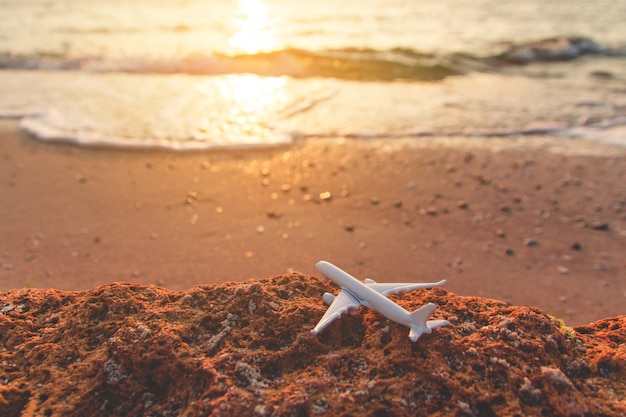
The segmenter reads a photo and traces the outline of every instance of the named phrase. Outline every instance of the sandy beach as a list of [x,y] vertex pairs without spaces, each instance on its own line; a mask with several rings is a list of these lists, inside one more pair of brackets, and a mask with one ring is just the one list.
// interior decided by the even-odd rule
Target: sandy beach
[[450,141],[425,140],[417,144],[398,140],[387,146],[375,141],[305,142],[277,149],[184,153],[79,148],[71,145],[41,143],[20,131],[15,120],[0,121],[0,292],[23,287],[79,290],[119,281],[158,285],[173,290],[184,290],[201,284],[269,277],[291,271],[317,275],[313,264],[322,258],[334,263],[361,279],[368,277],[381,281],[434,281],[447,278],[446,289],[457,294],[490,297],[516,304],[539,307],[573,326],[625,313],[626,297],[626,163],[626,150],[575,141],[576,148],[560,146],[558,139],[534,138],[479,139]]

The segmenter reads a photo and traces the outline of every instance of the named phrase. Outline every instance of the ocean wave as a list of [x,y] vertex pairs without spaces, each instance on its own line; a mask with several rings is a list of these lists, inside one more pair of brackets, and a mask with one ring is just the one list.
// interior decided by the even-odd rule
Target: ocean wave
[[281,76],[285,75],[300,78],[318,77],[357,80],[380,80],[387,81],[400,79],[417,80],[440,80],[451,75],[458,75],[463,72],[455,68],[452,63],[438,57],[398,50],[385,51],[350,49],[315,52],[296,49],[287,49],[273,52],[229,56],[221,54],[194,54],[179,58],[133,57],[118,58],[92,57],[67,57],[55,55],[31,56],[0,55],[0,69],[106,72],[147,73],[165,74],[174,73],[205,75],[215,75],[249,73],[265,76]]
[[485,57],[466,53],[458,53],[443,55],[421,52],[415,49],[401,48],[382,50],[352,48],[318,51],[313,51],[291,48],[276,51],[253,54],[229,55],[216,53],[206,54],[199,53],[173,58],[131,56],[125,57],[84,56],[80,57],[49,54],[21,56],[8,53],[0,54],[0,69],[137,73],[167,74],[172,73],[206,75],[215,75],[248,73],[265,76],[290,76],[298,78],[310,78],[314,77],[364,81],[416,80],[435,81],[454,75],[461,75],[476,71],[497,71],[502,66],[573,60],[588,55],[626,57],[626,49],[613,49],[602,47],[591,39],[580,37],[561,37],[508,45],[504,52]]
[[286,146],[292,143],[296,137],[296,133],[286,132],[270,132],[261,138],[254,138],[247,135],[232,135],[221,140],[206,140],[201,138],[190,136],[183,138],[160,138],[155,136],[143,137],[131,137],[122,135],[108,134],[101,131],[64,126],[58,126],[58,119],[63,117],[54,111],[45,112],[24,117],[19,122],[19,127],[42,142],[63,143],[84,146],[108,148],[133,149],[159,149],[175,151],[192,151],[226,149],[245,149],[266,148]]
[[[194,151],[224,149],[244,149],[267,148],[287,146],[298,140],[311,140],[333,138],[341,138],[351,140],[437,139],[446,138],[492,138],[529,137],[563,137],[588,139],[626,148],[624,137],[625,118],[620,118],[603,125],[593,126],[568,126],[562,123],[533,123],[523,126],[504,128],[471,128],[456,130],[447,130],[417,129],[399,132],[374,133],[361,131],[329,132],[306,132],[277,129],[270,132],[259,141],[251,141],[249,136],[243,137],[231,137],[221,141],[208,141],[193,137],[170,139],[153,137],[137,138],[104,134],[100,132],[58,128],[49,119],[50,114],[35,114],[22,118],[19,124],[21,128],[41,141],[57,143],[67,143],[82,146],[129,149],[161,149],[175,151]],[[7,115],[0,115],[0,119]]]
[[585,55],[598,54],[609,55],[613,54],[611,50],[602,47],[593,40],[585,37],[555,37],[536,41],[512,45],[503,53],[497,56],[501,61],[519,64],[527,64],[537,62],[542,62],[565,61],[573,60]]

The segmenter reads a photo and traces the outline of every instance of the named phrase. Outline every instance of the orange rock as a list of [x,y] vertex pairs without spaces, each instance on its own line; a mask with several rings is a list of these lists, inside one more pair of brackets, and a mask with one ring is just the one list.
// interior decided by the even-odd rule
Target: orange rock
[[439,288],[390,296],[409,311],[431,301],[439,306],[433,318],[450,320],[452,326],[441,328],[413,343],[406,336],[407,329],[365,308],[341,317],[317,337],[309,333],[326,309],[320,295],[337,291],[329,282],[296,273],[263,280],[197,287],[181,293],[157,287],[118,283],[80,292],[28,289],[0,293],[0,407],[3,416],[38,415],[44,416],[179,415],[193,416],[292,415],[430,415],[439,416],[480,415],[624,415],[626,408],[626,316],[619,316],[569,330],[537,308],[511,306],[498,300],[457,296]]

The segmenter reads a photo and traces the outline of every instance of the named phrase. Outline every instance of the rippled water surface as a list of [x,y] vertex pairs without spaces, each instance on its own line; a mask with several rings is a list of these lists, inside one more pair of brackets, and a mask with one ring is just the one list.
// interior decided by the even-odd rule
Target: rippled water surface
[[486,0],[470,2],[458,0],[427,1],[375,0],[371,1],[203,0],[135,0],[96,2],[89,0],[0,0],[0,78],[0,115],[20,118],[23,127],[41,139],[64,140],[85,144],[182,149],[283,144],[298,138],[329,136],[394,138],[398,136],[556,134],[606,137],[604,129],[626,123],[624,87],[626,80],[626,3],[611,1],[531,1]]

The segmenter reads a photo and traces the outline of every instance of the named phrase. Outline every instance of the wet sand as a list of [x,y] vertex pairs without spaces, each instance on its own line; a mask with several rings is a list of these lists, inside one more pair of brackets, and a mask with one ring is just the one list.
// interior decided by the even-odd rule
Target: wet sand
[[180,291],[197,285],[268,277],[294,270],[319,276],[313,265],[321,258],[335,263],[357,277],[386,281],[449,281],[445,288],[457,294],[491,297],[515,304],[538,306],[572,326],[626,313],[626,184],[626,150],[574,141],[576,148],[564,149],[557,139],[535,138],[479,139],[442,144],[426,139],[415,146],[397,139],[391,147],[375,141],[307,142],[273,150],[181,153],[94,149],[41,143],[20,131],[14,121],[0,121],[0,291],[25,287],[78,290],[118,281],[153,284]]

